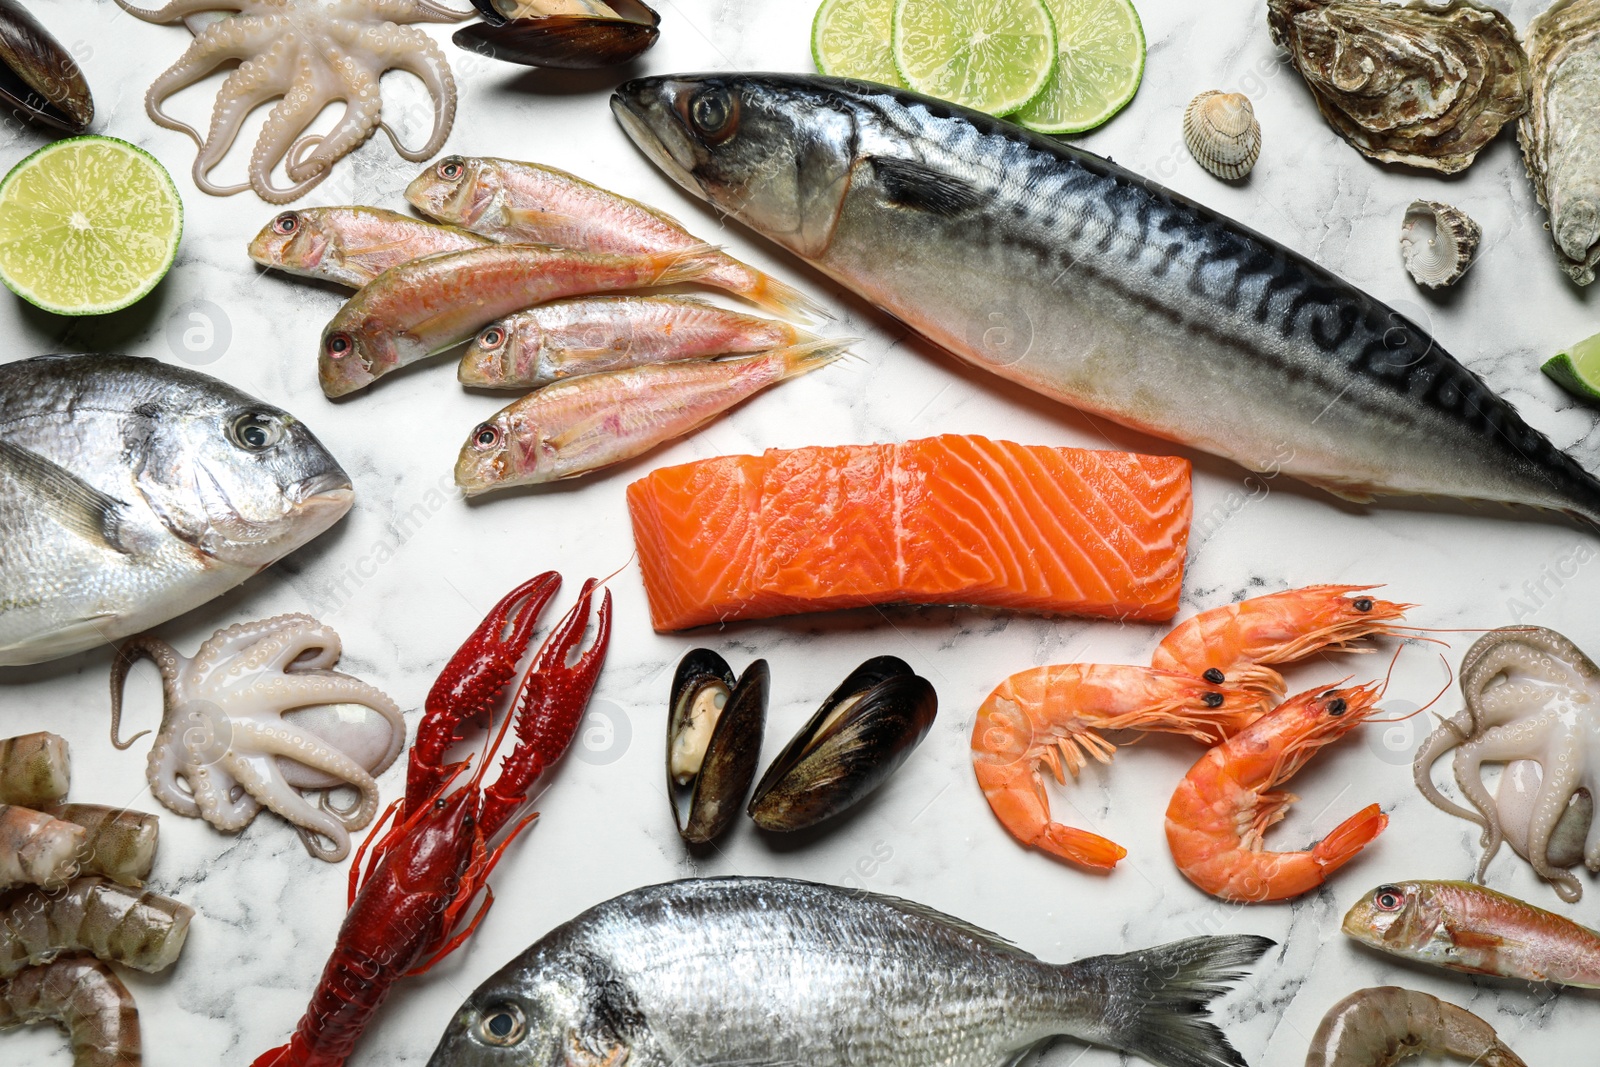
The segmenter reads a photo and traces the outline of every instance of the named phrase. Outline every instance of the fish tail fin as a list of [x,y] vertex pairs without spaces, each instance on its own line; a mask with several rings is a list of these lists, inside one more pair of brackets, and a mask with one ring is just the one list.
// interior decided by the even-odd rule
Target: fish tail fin
[[862,338],[822,338],[806,341],[775,351],[771,355],[782,359],[784,369],[783,380],[804,374],[833,362],[847,355],[850,346],[860,342]]
[[1245,1061],[1220,1030],[1204,1016],[1210,1003],[1228,991],[1228,985],[1245,976],[1240,969],[1257,961],[1276,942],[1256,935],[1199,936],[1136,952],[1094,957],[1063,966],[1063,975],[1079,989],[1087,979],[1108,1008],[1115,1001],[1116,1011],[1094,1012],[1094,1021],[1075,1035],[1126,1052],[1162,1067],[1245,1067]]
[[655,286],[665,286],[687,282],[702,281],[725,264],[727,258],[718,245],[700,244],[692,246],[644,254],[654,272],[647,281],[640,283]]
[[749,282],[738,289],[740,295],[769,311],[791,320],[816,324],[833,319],[832,314],[821,304],[808,296],[795,287],[754,268],[748,268]]

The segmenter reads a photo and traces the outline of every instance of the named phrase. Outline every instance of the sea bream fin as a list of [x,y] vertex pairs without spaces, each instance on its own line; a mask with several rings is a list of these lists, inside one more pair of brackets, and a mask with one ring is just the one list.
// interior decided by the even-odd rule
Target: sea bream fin
[[93,487],[65,468],[25,447],[0,438],[0,474],[21,486],[38,508],[68,530],[100,546],[124,553],[128,550],[119,542],[118,535],[125,503]]

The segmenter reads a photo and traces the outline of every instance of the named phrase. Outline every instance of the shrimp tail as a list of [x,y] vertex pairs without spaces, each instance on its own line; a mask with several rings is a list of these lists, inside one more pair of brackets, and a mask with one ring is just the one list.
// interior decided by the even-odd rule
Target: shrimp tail
[[1324,875],[1333,872],[1353,858],[1385,829],[1389,818],[1382,812],[1377,804],[1372,804],[1346,820],[1331,832],[1312,849],[1312,856],[1319,864]]
[[1205,1015],[1209,1003],[1228,991],[1228,984],[1245,977],[1240,969],[1257,961],[1276,942],[1254,935],[1198,936],[1137,952],[1088,958],[1062,968],[1064,976],[1078,988],[1086,986],[1103,991],[1104,1002],[1093,1019],[1093,1033],[1081,1035],[1163,1067],[1244,1067],[1244,1059]]
[[1114,842],[1097,834],[1058,823],[1050,823],[1033,843],[1042,850],[1067,861],[1098,869],[1112,869],[1127,854],[1126,849]]

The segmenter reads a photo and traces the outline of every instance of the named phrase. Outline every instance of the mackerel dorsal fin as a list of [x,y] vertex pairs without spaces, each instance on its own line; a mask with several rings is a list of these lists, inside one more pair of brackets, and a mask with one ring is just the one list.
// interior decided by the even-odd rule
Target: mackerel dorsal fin
[[944,217],[954,217],[979,207],[986,200],[981,191],[961,179],[930,167],[920,161],[891,157],[869,156],[875,174],[891,201],[900,205]]
[[22,487],[35,507],[48,514],[59,524],[91,542],[120,552],[125,550],[118,540],[118,530],[123,503],[88,484],[76,475],[52,461],[25,447],[0,439],[0,473]]

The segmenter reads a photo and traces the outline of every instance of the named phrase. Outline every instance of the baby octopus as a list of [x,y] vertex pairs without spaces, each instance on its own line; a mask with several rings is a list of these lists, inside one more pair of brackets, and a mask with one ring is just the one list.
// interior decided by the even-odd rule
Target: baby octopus
[[[1600,794],[1600,668],[1568,639],[1546,628],[1519,626],[1490,631],[1467,651],[1461,666],[1461,685],[1467,709],[1441,726],[1420,749],[1413,767],[1418,788],[1439,808],[1482,825],[1485,850],[1478,869],[1479,880],[1502,841],[1510,837],[1513,847],[1567,901],[1577,901],[1583,892],[1577,878],[1563,868],[1583,859],[1590,869],[1600,869],[1600,824],[1592,819],[1594,798]],[[1443,798],[1431,780],[1431,767],[1440,756],[1453,749],[1455,778],[1476,812]],[[1483,763],[1506,763],[1497,799],[1491,796],[1480,775]]]
[[[376,128],[383,129],[402,158],[418,163],[438,153],[453,123],[457,90],[445,54],[429,36],[407,23],[459,21],[471,12],[455,11],[426,0],[174,0],[155,10],[116,0],[123,9],[146,22],[169,23],[215,10],[238,13],[208,24],[196,21],[195,39],[181,58],[152,84],[146,96],[146,112],[158,125],[190,135],[200,147],[192,172],[197,187],[213,195],[231,195],[250,188],[269,203],[290,203],[323,180],[337,161],[364,142]],[[379,79],[390,68],[411,73],[422,81],[434,103],[433,131],[421,148],[407,149],[383,118]],[[206,136],[162,111],[166,99],[229,61],[242,61],[222,83]],[[271,111],[252,154],[246,183],[219,187],[208,178],[233,144],[249,113],[274,99],[279,101]],[[346,108],[329,133],[317,135],[305,133],[328,104],[342,101]],[[281,161],[292,185],[273,186],[272,174]]]
[[[145,635],[124,643],[112,666],[112,743],[127,749],[138,737],[118,741],[123,683],[133,662],[142,656],[151,659],[162,673],[165,709],[146,773],[155,798],[180,815],[201,817],[223,831],[243,829],[264,806],[296,825],[309,853],[334,863],[349,853],[349,831],[368,826],[378,809],[374,777],[393,763],[404,743],[405,725],[396,704],[372,685],[330,669],[340,658],[342,644],[334,631],[306,615],[286,615],[218,630],[189,660],[163,641]],[[360,793],[356,807],[334,807],[326,791],[314,805],[298,789],[327,790],[344,784]]]

